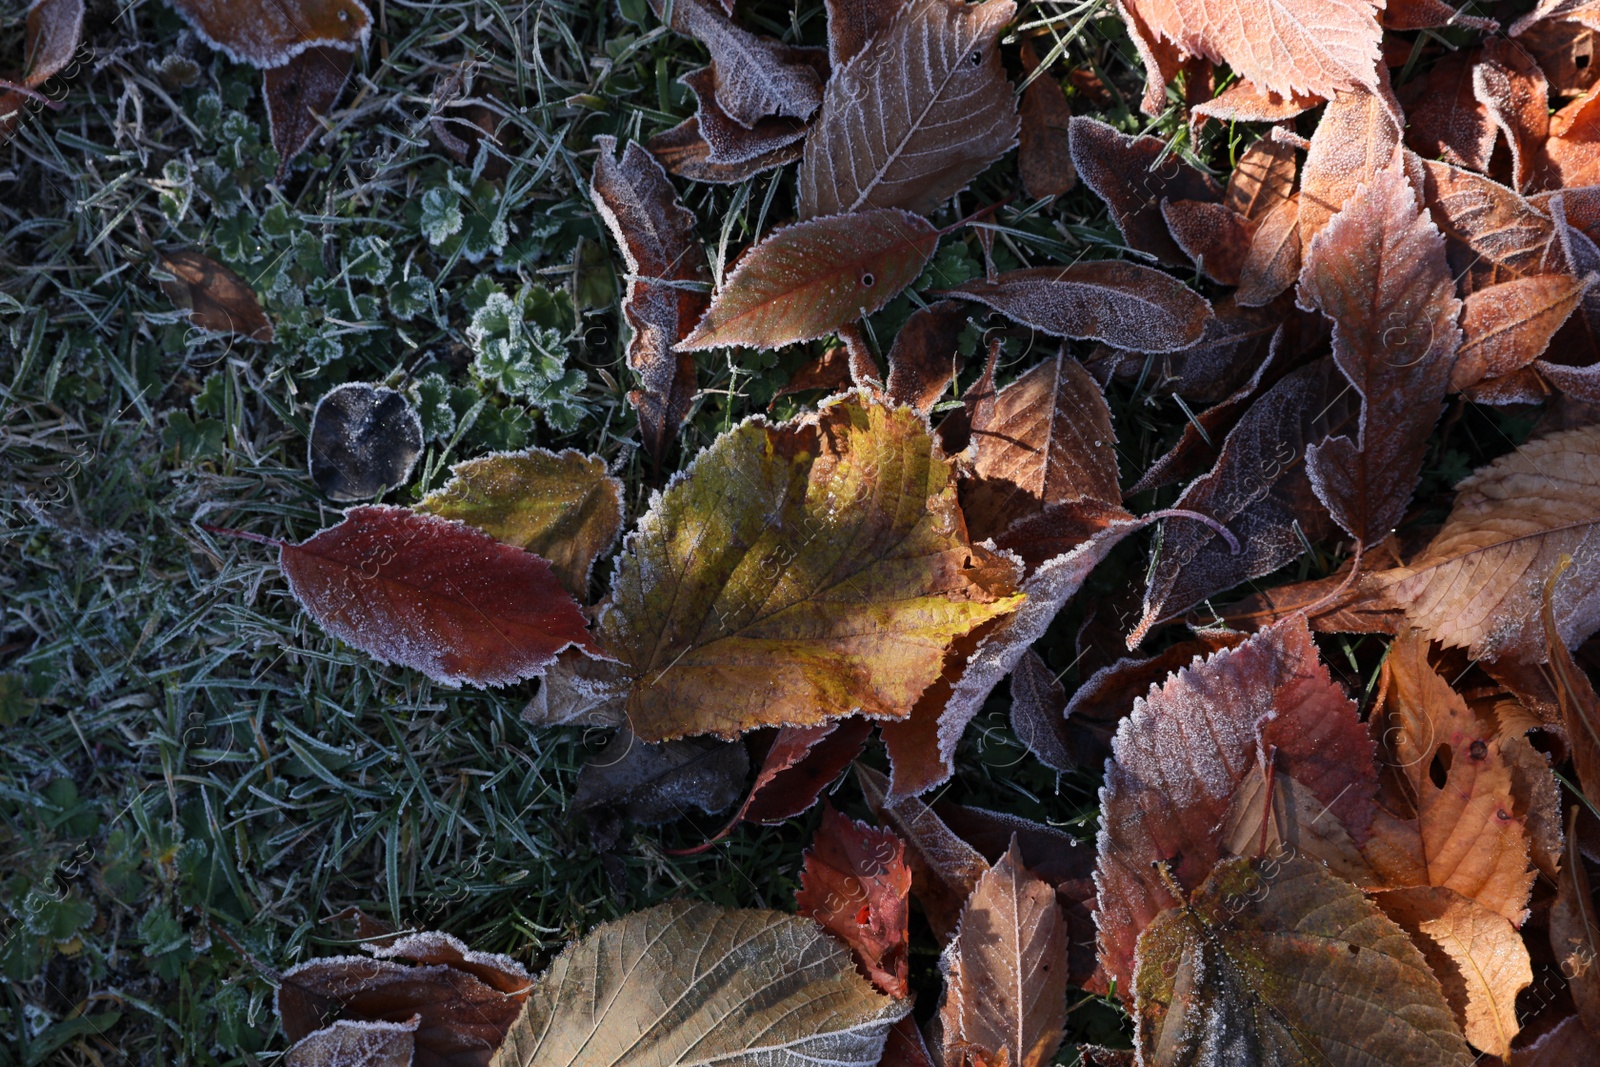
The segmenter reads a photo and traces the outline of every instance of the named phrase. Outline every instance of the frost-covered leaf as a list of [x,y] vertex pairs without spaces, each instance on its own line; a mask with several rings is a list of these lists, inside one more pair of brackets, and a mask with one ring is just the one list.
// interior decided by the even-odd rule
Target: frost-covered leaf
[[1397,116],[1398,110],[1391,95],[1359,90],[1335,94],[1328,104],[1311,139],[1301,174],[1298,214],[1301,247],[1308,250],[1313,238],[1356,192],[1358,185],[1371,183],[1374,174],[1389,165],[1401,142]]
[[564,951],[539,978],[490,1067],[708,1067],[871,1067],[878,1062],[889,1026],[910,1012],[910,1000],[883,997],[856,970],[849,951],[812,920],[772,911],[728,910],[702,903],[663,904],[602,925]]
[[329,1026],[306,1035],[285,1052],[283,1062],[290,1067],[413,1067],[415,1060],[415,1033],[420,1023],[419,1017],[404,1022],[337,1020]]
[[1470,293],[1463,302],[1461,317],[1462,342],[1453,369],[1449,389],[1461,392],[1487,379],[1502,377],[1526,367],[1543,355],[1553,336],[1578,305],[1595,276],[1579,279],[1562,273],[1517,278]]
[[1402,157],[1374,174],[1316,236],[1306,251],[1298,289],[1301,304],[1321,310],[1332,321],[1334,361],[1363,400],[1357,433],[1341,435],[1311,446],[1305,462],[1313,487],[1336,521],[1363,545],[1376,545],[1400,523],[1419,479],[1427,443],[1441,410],[1462,334],[1456,324],[1460,306],[1445,256],[1444,238],[1421,208],[1404,170]]
[[1218,832],[1243,785],[1267,770],[1296,783],[1291,798],[1304,817],[1273,828],[1278,839],[1297,853],[1318,855],[1318,841],[1345,836],[1359,848],[1369,836],[1378,781],[1373,762],[1374,748],[1351,703],[1321,663],[1303,619],[1291,619],[1178,672],[1138,703],[1118,729],[1101,796],[1102,810],[1096,877],[1101,966],[1126,1001],[1131,996],[1136,938],[1161,910],[1180,906],[1157,862],[1185,892],[1193,892],[1222,858],[1225,845]]
[[894,997],[907,997],[909,893],[913,876],[905,861],[905,844],[891,831],[875,829],[841,815],[825,802],[816,834],[806,852],[796,899],[799,914],[809,916],[849,945],[860,968],[878,989]]
[[1568,1067],[1573,1064],[1593,1062],[1600,1057],[1600,1038],[1590,1031],[1577,1016],[1569,1016],[1529,1045],[1515,1050],[1510,1061],[1511,1067]]
[[1532,176],[1536,155],[1550,134],[1549,86],[1537,62],[1524,48],[1505,38],[1491,37],[1484,42],[1482,59],[1473,68],[1472,81],[1476,98],[1485,106],[1489,119],[1505,138],[1511,157],[1512,186],[1524,190]]
[[1211,178],[1177,156],[1163,140],[1152,136],[1129,136],[1098,120],[1079,115],[1070,120],[1070,154],[1079,176],[1105,203],[1128,248],[1148,254],[1169,265],[1182,265],[1186,259],[1173,241],[1161,213],[1162,200],[1220,201],[1222,192]]
[[739,814],[739,819],[767,824],[776,824],[810,809],[819,796],[862,751],[872,728],[872,721],[859,716],[808,727],[785,727],[779,730],[764,758],[755,782]]
[[1299,194],[1295,194],[1270,210],[1260,219],[1252,235],[1249,249],[1239,271],[1239,283],[1234,297],[1241,306],[1255,307],[1267,304],[1294,284],[1299,275],[1302,249],[1299,222]]
[[[449,934],[420,932],[362,946],[369,955],[315,958],[283,973],[274,1004],[286,1037],[297,1044],[289,1056],[307,1065],[340,1063],[323,1055],[367,1052],[376,1057],[394,1054],[408,1043],[414,1044],[414,1061],[409,1055],[397,1062],[418,1067],[485,1067],[517,1015],[533,983],[523,966],[506,956],[474,951]],[[369,1061],[350,1059],[350,1067],[389,1066],[382,1058]]]
[[[802,138],[789,138],[783,130],[795,120],[773,119],[765,120],[729,146],[739,154],[763,147],[758,153],[737,163],[719,163],[711,160],[712,147],[701,131],[699,116],[691,116],[677,126],[651,138],[646,146],[667,171],[693,181],[720,184],[734,184],[799,159],[803,148]],[[729,120],[730,129],[736,125]]]
[[[679,80],[693,92],[697,100],[696,130],[707,146],[706,162],[715,165],[738,165],[761,159],[774,158],[778,150],[803,140],[807,127],[803,120],[790,116],[775,116],[764,118],[749,126],[740,123],[725,111],[715,96],[716,73],[708,66],[684,76]],[[648,144],[654,152],[656,140]]]
[[1083,261],[1062,267],[1026,268],[1002,273],[993,280],[974,280],[947,294],[983,303],[1014,321],[1055,337],[1103,341],[1116,347],[1138,352],[1172,352],[1198,341],[1213,310],[1207,300],[1175,278],[1151,268],[1122,260]]
[[1443,57],[1421,78],[1415,79],[1399,91],[1407,116],[1406,143],[1425,159],[1441,159],[1448,164],[1482,172],[1487,170],[1497,139],[1497,127],[1490,121],[1488,110],[1475,94],[1473,73],[1477,53],[1463,50]]
[[174,304],[188,310],[192,324],[208,331],[233,334],[258,341],[271,341],[274,336],[273,326],[267,318],[255,293],[239,276],[218,262],[190,249],[158,254],[160,269],[173,276],[173,280],[160,280],[161,288]]
[[1293,148],[1267,137],[1262,137],[1249,145],[1241,155],[1229,178],[1224,195],[1224,205],[1238,214],[1252,220],[1259,220],[1292,196],[1296,169],[1296,158]]
[[422,423],[416,410],[402,393],[369,383],[346,382],[325,393],[314,410],[308,440],[308,468],[313,480],[329,499],[342,502],[369,500],[407,482],[423,447]]
[[1150,30],[1178,46],[1183,52],[1226,64],[1261,89],[1284,94],[1302,92],[1330,98],[1335,90],[1376,86],[1381,32],[1377,17],[1381,5],[1368,0],[1124,0]]
[[930,213],[1016,144],[1019,125],[1017,105],[999,55],[998,38],[1017,10],[1012,0],[986,0],[978,5],[949,0],[909,0],[864,50],[831,74],[799,170],[799,214],[802,220],[883,207]]
[[1568,821],[1565,852],[1557,880],[1557,894],[1549,914],[1550,945],[1580,1018],[1589,1026],[1600,1025],[1600,918],[1597,914],[1587,863],[1580,848],[1577,822],[1581,810],[1574,807]]
[[956,1063],[975,1049],[986,1063],[1012,1063],[1018,1067],[1042,1067],[1050,1062],[1063,1039],[1067,1008],[1066,927],[1053,888],[1025,868],[1015,839],[1007,853],[979,879],[962,912],[960,924],[940,963],[947,979],[940,1014],[945,1063]]
[[[1071,111],[1060,83],[1045,70],[1034,78],[1023,91],[1019,109],[1020,127],[1018,151],[1018,167],[1024,190],[1029,197],[1036,199],[1060,195],[1070,190],[1076,183],[1076,174],[1070,154],[1069,129]],[[1030,41],[1024,40],[1021,52],[1024,75],[1032,75],[1038,66],[1039,58]]]
[[279,157],[277,177],[281,180],[287,172],[291,161],[323,127],[319,122],[338,102],[354,64],[355,54],[351,49],[328,45],[316,45],[299,53],[282,65],[266,70],[263,75],[263,94],[268,114],[272,144]]
[[1067,731],[1065,715],[1067,698],[1064,686],[1039,655],[1030,648],[1014,667],[1010,679],[1010,722],[1013,732],[1035,758],[1048,767],[1059,772],[1069,772],[1077,767],[1076,746]]
[[1421,161],[1425,177],[1424,201],[1435,221],[1450,242],[1449,258],[1452,270],[1458,276],[1483,265],[1505,269],[1512,276],[1527,276],[1544,272],[1543,263],[1554,232],[1551,219],[1511,189],[1478,174],[1440,162]]
[[867,45],[869,41],[893,22],[895,15],[903,5],[900,0],[825,0],[829,62],[834,69],[841,68]]
[[678,480],[653,498],[650,510],[624,544],[600,629],[602,645],[626,664],[633,683],[627,712],[638,735],[650,741],[699,733],[734,734],[758,725],[809,725],[861,711],[872,717],[901,718],[938,674],[951,641],[1015,608],[1019,597],[980,585],[956,506],[951,467],[916,414],[847,396],[813,415],[777,427],[752,419],[717,439]]
[[942,300],[915,311],[897,333],[888,357],[889,369],[885,387],[888,397],[895,402],[910,405],[926,416],[946,391],[961,365],[958,341],[970,318],[970,308],[956,301]]
[[863,793],[878,820],[893,830],[905,846],[905,859],[912,872],[912,888],[935,934],[943,941],[957,928],[963,906],[990,865],[983,855],[953,832],[927,804],[916,796],[896,796],[889,792],[888,778],[858,762],[855,771]]
[[471,527],[396,507],[362,506],[347,510],[344,521],[299,544],[281,544],[279,562],[293,595],[325,630],[379,660],[413,668],[446,685],[504,685],[540,674],[568,646],[595,651],[582,613],[542,558],[504,544]]
[[651,0],[658,15],[670,14],[672,29],[702,42],[711,56],[717,105],[733,120],[749,129],[768,116],[792,116],[802,120],[810,117],[822,101],[822,80],[806,50],[746,31],[708,0]]
[[1139,938],[1139,969],[1135,980],[1137,1043],[1145,1067],[1231,1063],[1272,1064],[1276,1067],[1468,1067],[1473,1061],[1436,978],[1407,935],[1356,888],[1304,857],[1292,856],[1283,860],[1223,860],[1186,905],[1165,910]]
[[[11,81],[23,90],[36,90],[69,65],[80,44],[84,11],[84,0],[34,0],[27,9],[26,32],[22,71]],[[18,125],[33,100],[18,88],[0,88],[0,144],[4,143]]]
[[371,27],[371,16],[363,0],[301,0],[292,4],[263,0],[168,0],[202,40],[228,55],[230,59],[264,69],[280,66],[313,46],[329,46],[352,51],[364,46]]
[[734,345],[768,348],[821,337],[880,309],[922,273],[938,244],[940,233],[922,217],[897,209],[876,209],[855,214],[810,219],[776,231],[745,253],[712,302],[702,321],[680,346],[685,352]]
[[1600,485],[1600,428],[1594,425],[1538,437],[1461,482],[1449,517],[1425,550],[1407,565],[1382,574],[1387,594],[1402,606],[1410,622],[1447,647],[1465,647],[1473,657],[1539,663],[1547,657],[1539,610],[1544,585],[1565,553],[1578,562],[1554,584],[1553,610],[1562,642],[1572,648],[1600,626],[1600,511],[1594,504]]
[[586,600],[590,571],[595,560],[613,546],[623,521],[622,482],[608,474],[603,459],[568,449],[558,454],[539,447],[516,453],[500,453],[453,465],[449,483],[429,494],[415,507],[418,511],[464,522],[484,531],[496,539],[546,558],[573,597]]
[[1161,203],[1162,215],[1174,240],[1184,253],[1206,277],[1223,285],[1235,286],[1239,284],[1242,270],[1248,258],[1256,228],[1255,223],[1222,204],[1185,200],[1167,201]]
[[613,137],[596,137],[600,151],[590,183],[590,197],[623,253],[627,266],[627,290],[621,307],[633,334],[628,350],[628,365],[639,377],[640,388],[628,394],[638,413],[646,447],[658,462],[672,444],[692,402],[696,383],[695,359],[681,348],[681,341],[697,323],[710,301],[703,284],[710,281],[703,250],[695,234],[695,216],[681,205],[660,164],[637,143],[630,142],[618,161]]

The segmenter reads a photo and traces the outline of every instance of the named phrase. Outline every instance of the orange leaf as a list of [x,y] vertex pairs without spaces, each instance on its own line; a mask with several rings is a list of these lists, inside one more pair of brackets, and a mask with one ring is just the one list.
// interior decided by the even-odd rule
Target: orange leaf
[[882,991],[897,999],[908,995],[907,925],[912,874],[905,862],[905,844],[893,833],[850,820],[825,802],[816,835],[806,852],[796,899],[799,913],[810,916],[849,945],[862,972]]
[[272,341],[274,334],[272,324],[267,318],[254,291],[236,274],[218,262],[190,249],[158,254],[158,262],[162,269],[175,277],[172,281],[160,280],[161,288],[175,304],[189,309],[191,322],[202,328],[220,333],[232,333],[262,342]]
[[326,46],[352,51],[364,47],[371,28],[371,15],[362,0],[168,0],[203,40],[235,61],[265,69],[280,66],[311,47]]

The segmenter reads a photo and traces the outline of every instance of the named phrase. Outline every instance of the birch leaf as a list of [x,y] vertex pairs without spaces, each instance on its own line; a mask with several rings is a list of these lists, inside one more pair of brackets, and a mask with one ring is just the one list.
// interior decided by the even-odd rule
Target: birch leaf
[[857,972],[848,949],[811,920],[771,911],[727,910],[707,904],[683,902],[660,905],[602,925],[564,951],[539,978],[489,1067],[711,1067],[874,1067],[890,1026],[909,1012],[910,1000],[883,997]]

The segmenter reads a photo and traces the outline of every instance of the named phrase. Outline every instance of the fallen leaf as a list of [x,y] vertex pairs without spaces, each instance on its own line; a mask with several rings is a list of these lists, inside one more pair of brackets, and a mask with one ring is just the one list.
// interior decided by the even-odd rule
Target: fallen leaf
[[[21,72],[11,81],[22,90],[36,90],[67,67],[80,47],[84,9],[83,0],[33,0],[27,11],[23,66]],[[0,144],[10,137],[21,121],[33,96],[16,88],[0,88]]]
[[581,611],[540,557],[497,541],[472,527],[396,507],[360,506],[346,510],[344,521],[300,543],[280,545],[279,563],[293,596],[327,632],[382,662],[415,668],[441,684],[501,686],[540,674],[565,647],[596,651]]
[[893,832],[875,829],[846,818],[824,802],[820,823],[805,857],[796,899],[799,914],[811,917],[850,946],[859,967],[878,989],[896,999],[908,996],[908,916],[912,874],[905,862],[905,845]]
[[751,419],[721,437],[660,495],[625,543],[613,575],[612,598],[599,623],[602,644],[626,664],[634,683],[627,710],[636,733],[648,741],[699,733],[731,735],[758,725],[811,725],[859,711],[873,718],[901,718],[941,670],[945,649],[961,635],[1016,608],[1018,596],[990,594],[976,582],[955,499],[951,467],[916,414],[847,396],[782,427]]
[[1015,145],[1019,126],[1017,105],[1000,58],[997,39],[1017,10],[1012,0],[988,0],[974,5],[951,0],[909,0],[878,33],[871,48],[862,50],[831,75],[799,169],[799,217],[809,219],[876,208],[901,208],[925,214],[966,187],[974,177]]
[[1067,700],[1065,688],[1037,652],[1030,649],[1016,664],[1010,678],[1010,723],[1013,732],[1033,756],[1050,769],[1063,773],[1072,772],[1078,765],[1074,740],[1067,731],[1065,715]]
[[958,926],[962,909],[990,865],[983,855],[949,829],[929,805],[914,796],[891,794],[888,778],[858,762],[856,772],[864,797],[879,821],[890,827],[905,844],[905,859],[912,872],[911,891],[921,905],[932,930],[941,941],[947,940]]
[[312,47],[325,46],[354,51],[364,47],[371,28],[371,15],[362,0],[299,0],[291,4],[262,0],[167,0],[202,40],[234,61],[264,69],[280,66]]
[[[1150,117],[1160,116],[1165,111],[1167,96],[1167,85],[1176,79],[1185,66],[1185,60],[1179,48],[1169,41],[1164,40],[1150,30],[1137,9],[1124,0],[1113,0],[1113,6],[1123,20],[1130,38],[1146,71],[1145,88],[1140,107],[1143,112]],[[1103,107],[1110,103],[1110,95],[1100,82],[1099,92],[1093,95],[1094,103]]]
[[1291,147],[1263,136],[1249,145],[1241,155],[1229,178],[1223,197],[1224,205],[1239,215],[1252,220],[1260,220],[1292,196],[1296,169],[1295,153]]
[[1487,171],[1497,139],[1497,127],[1490,119],[1487,106],[1479,99],[1475,89],[1473,72],[1479,57],[1477,52],[1463,50],[1443,56],[1423,77],[1414,80],[1399,90],[1399,98],[1405,108],[1407,120],[1405,140],[1424,160],[1438,160],[1480,172]]
[[968,1046],[980,1050],[987,1063],[1006,1063],[1021,1067],[1039,1067],[1050,1062],[1063,1040],[1067,1009],[1066,927],[1053,888],[1024,868],[1015,840],[1006,855],[980,877],[963,910],[958,929],[940,961],[946,980],[941,1013],[945,1063],[955,1063]]
[[417,1062],[415,1032],[420,1022],[420,1016],[404,1022],[339,1020],[302,1038],[285,1052],[283,1062],[291,1067],[412,1067]]
[[516,453],[497,453],[453,465],[449,483],[425,496],[415,507],[418,511],[469,524],[504,542],[545,557],[568,591],[581,601],[586,599],[593,562],[613,547],[624,519],[622,481],[608,474],[604,460],[569,449],[556,453],[539,447]]
[[1249,249],[1240,268],[1235,300],[1240,306],[1253,307],[1266,305],[1295,284],[1301,269],[1301,232],[1299,224],[1299,197],[1298,193],[1272,209],[1260,219],[1252,236]]
[[613,660],[598,660],[575,649],[568,649],[559,654],[540,679],[539,688],[520,714],[521,721],[540,726],[580,724],[587,726],[620,727],[626,724],[625,708],[629,685],[623,666]]
[[[645,145],[667,171],[693,181],[721,184],[733,184],[799,159],[803,148],[802,140],[787,141],[738,164],[716,163],[710,160],[711,147],[701,132],[699,117],[692,116],[682,123],[650,139]],[[752,135],[751,140],[764,135],[757,131],[772,120],[765,120]]]
[[[696,129],[707,145],[706,162],[715,165],[736,165],[774,158],[785,146],[796,145],[804,139],[807,128],[804,120],[790,116],[771,116],[762,118],[750,125],[742,124],[725,111],[715,95],[716,74],[714,68],[706,67],[692,72],[679,79],[697,98]],[[654,139],[646,147],[655,145]]]
[[[1600,797],[1600,700],[1590,679],[1580,668],[1562,638],[1554,610],[1553,595],[1560,578],[1571,565],[1571,556],[1563,556],[1545,583],[1540,610],[1547,652],[1547,669],[1539,673],[1538,680],[1551,686],[1562,732],[1568,740],[1573,764],[1581,792],[1587,797]],[[1596,1022],[1600,1024],[1600,1012],[1596,1012]]]
[[1308,250],[1312,240],[1363,183],[1370,185],[1379,171],[1390,165],[1399,144],[1398,107],[1390,96],[1362,90],[1336,93],[1330,101],[1313,135],[1301,172],[1298,214],[1301,247]]
[[1249,255],[1256,226],[1248,219],[1222,204],[1197,201],[1162,201],[1162,214],[1174,241],[1202,274],[1219,284],[1237,286]]
[[1590,1026],[1600,1024],[1600,919],[1596,915],[1594,898],[1586,862],[1579,844],[1578,820],[1582,810],[1574,804],[1567,823],[1566,847],[1557,881],[1557,893],[1549,914],[1550,946],[1580,1019]]
[[[309,1063],[328,1063],[321,1055],[369,1051],[375,1055],[394,1055],[410,1042],[416,1055],[398,1061],[418,1067],[485,1067],[521,1009],[533,982],[521,964],[505,956],[474,951],[455,938],[440,932],[406,934],[385,944],[362,944],[368,955],[323,957],[300,964],[283,973],[274,1005],[286,1037],[296,1044],[290,1054]],[[384,1063],[354,1059],[351,1064]]]
[[889,400],[909,405],[926,417],[948,389],[963,362],[957,344],[970,319],[969,308],[957,301],[942,300],[914,311],[898,332],[888,356],[889,371],[885,387]]
[[1592,0],[1537,0],[1533,9],[1513,22],[1508,32],[1514,38],[1539,22],[1571,20],[1600,29],[1600,7]]
[[1305,1065],[1380,1063],[1397,1067],[1466,1067],[1473,1061],[1436,978],[1408,936],[1357,889],[1308,859],[1293,856],[1281,861],[1224,860],[1187,903],[1162,912],[1139,939],[1139,968],[1135,980],[1137,1041],[1142,1063],[1152,1067],[1219,1062],[1218,1056],[1231,1055],[1241,1062]]
[[1600,572],[1594,568],[1600,536],[1600,512],[1592,505],[1600,482],[1600,426],[1590,426],[1535,438],[1461,482],[1447,521],[1421,555],[1406,566],[1383,573],[1385,589],[1404,609],[1410,622],[1447,647],[1465,647],[1475,659],[1509,658],[1519,662],[1543,662],[1546,646],[1539,610],[1543,586],[1564,553],[1579,561],[1556,585],[1553,597],[1554,616],[1562,642],[1572,648],[1600,625]]
[[1462,342],[1451,374],[1450,391],[1460,392],[1487,379],[1505,376],[1531,364],[1545,352],[1553,336],[1571,314],[1595,279],[1595,274],[1581,279],[1562,274],[1523,277],[1475,291],[1463,300],[1461,316]]
[[646,450],[659,462],[669,449],[691,405],[696,385],[695,362],[680,345],[709,305],[709,296],[697,286],[710,280],[703,251],[695,234],[695,216],[681,205],[661,165],[636,143],[630,142],[618,161],[613,137],[597,137],[600,151],[590,183],[590,197],[624,255],[627,267],[627,290],[621,307],[632,333],[627,356],[629,367],[638,375],[640,386],[628,398],[638,412]]
[[1184,52],[1229,65],[1241,76],[1265,90],[1285,94],[1302,92],[1330,98],[1336,90],[1376,86],[1381,34],[1375,5],[1368,0],[1124,0],[1156,34],[1177,45]]
[[263,73],[263,95],[267,110],[273,146],[279,157],[276,178],[281,181],[288,171],[291,162],[322,127],[318,120],[330,112],[340,98],[355,60],[354,50],[340,46],[319,44],[298,53],[281,65],[269,68]]
[[734,22],[726,13],[706,0],[650,0],[658,17],[669,17],[672,30],[701,41],[712,59],[716,104],[735,122],[749,129],[768,116],[790,116],[803,120],[809,118],[821,105],[823,94],[822,81],[808,50],[751,33]]
[[1248,579],[1268,574],[1304,553],[1306,544],[1332,533],[1333,523],[1315,495],[1305,466],[1309,446],[1349,427],[1357,419],[1357,398],[1346,388],[1331,360],[1324,359],[1286,375],[1254,402],[1223,440],[1215,468],[1186,487],[1173,506],[1211,516],[1231,531],[1242,548],[1237,554],[1215,530],[1195,522],[1167,523],[1152,561],[1141,619],[1127,639],[1134,648],[1154,625]]
[[342,502],[370,500],[408,481],[424,445],[420,416],[405,395],[385,387],[359,382],[348,382],[332,388],[319,399],[312,416],[308,441],[308,468],[314,482],[330,500]]
[[1019,323],[1055,337],[1100,340],[1122,349],[1141,352],[1171,352],[1198,341],[1213,310],[1207,300],[1170,275],[1135,263],[1112,260],[1084,261],[1065,266],[1026,268],[1002,273],[992,280],[975,280],[945,294],[981,302]]
[[1426,179],[1423,198],[1433,218],[1451,244],[1449,256],[1452,273],[1460,276],[1485,265],[1509,271],[1511,276],[1528,276],[1546,272],[1543,263],[1554,232],[1551,219],[1514,191],[1487,178],[1444,163],[1420,161]]
[[1254,376],[1271,349],[1269,345],[1280,327],[1289,329],[1299,348],[1311,347],[1320,339],[1302,335],[1307,324],[1321,330],[1320,318],[1296,314],[1284,308],[1265,310],[1240,306],[1236,300],[1225,298],[1217,303],[1196,342],[1152,360],[1142,353],[1105,348],[1097,350],[1088,365],[1101,378],[1108,363],[1115,377],[1155,392],[1175,394],[1199,406],[1225,400]]
[[764,758],[756,779],[739,812],[721,833],[726,834],[741,821],[774,825],[808,810],[862,751],[873,727],[872,721],[861,717],[852,717],[809,727],[784,727],[779,729]]
[[1569,98],[1583,94],[1600,79],[1600,70],[1595,69],[1596,45],[1600,37],[1595,30],[1576,22],[1555,20],[1538,22],[1515,34],[1518,44],[1527,49],[1538,61],[1553,89],[1560,96]]
[[1407,932],[1434,972],[1468,1042],[1487,1055],[1509,1058],[1512,1040],[1520,1029],[1515,1003],[1518,993],[1533,983],[1530,955],[1519,933],[1506,918],[1448,889],[1432,887],[1404,889],[1378,893],[1373,899],[1390,919]]
[[191,249],[158,254],[158,264],[163,271],[174,276],[172,281],[160,280],[161,289],[175,305],[190,311],[190,322],[203,329],[218,333],[230,333],[256,341],[269,342],[274,338],[273,326],[264,313],[255,292],[240,277],[223,265]]
[[1445,257],[1444,238],[1420,207],[1398,155],[1352,197],[1309,244],[1298,288],[1302,305],[1316,307],[1333,321],[1333,358],[1362,399],[1360,422],[1355,435],[1339,435],[1309,447],[1306,466],[1314,490],[1339,524],[1363,545],[1376,545],[1399,524],[1419,479],[1427,443],[1441,410],[1461,337],[1456,323],[1460,307]]
[[1127,247],[1150,255],[1168,265],[1182,265],[1186,259],[1172,238],[1161,213],[1162,200],[1220,201],[1223,195],[1214,180],[1177,156],[1165,141],[1149,135],[1131,137],[1103,122],[1084,116],[1075,116],[1069,122],[1071,158],[1079,177],[1105,204]]
[[1573,1064],[1592,1062],[1600,1055],[1600,1038],[1591,1033],[1577,1016],[1569,1016],[1530,1045],[1514,1050],[1509,1067],[1568,1067]]
[[1319,661],[1308,628],[1297,617],[1178,672],[1136,705],[1117,731],[1102,793],[1096,877],[1101,966],[1126,1003],[1132,1002],[1135,940],[1163,909],[1182,906],[1159,867],[1185,892],[1194,892],[1223,857],[1218,831],[1241,787],[1264,759],[1274,774],[1292,779],[1321,814],[1306,817],[1305,833],[1293,824],[1278,828],[1292,854],[1312,850],[1315,834],[1336,826],[1359,848],[1369,835],[1378,780],[1373,763],[1374,747],[1352,704]]
[[1523,49],[1509,40],[1491,37],[1485,40],[1482,60],[1474,67],[1472,75],[1475,96],[1486,108],[1489,119],[1505,138],[1511,155],[1513,187],[1520,190],[1526,187],[1532,176],[1537,154],[1550,132],[1549,87],[1535,60]]
[[1458,26],[1479,29],[1492,33],[1499,29],[1499,23],[1494,19],[1466,15],[1460,10],[1441,0],[1388,0],[1383,12],[1382,21],[1385,28],[1393,30],[1410,30]]
[[824,336],[883,307],[921,274],[937,246],[941,233],[924,219],[907,211],[883,208],[854,214],[811,219],[777,230],[742,256],[697,327],[679,346],[686,352],[740,344],[765,349]]
[[625,726],[580,767],[571,801],[572,810],[595,818],[625,820],[651,827],[688,816],[690,807],[710,815],[725,811],[740,799],[750,764],[743,744],[699,737],[649,744],[641,741]]
[[690,1065],[759,1060],[774,1067],[799,1067],[815,1063],[875,1064],[890,1026],[910,1011],[910,1000],[883,997],[857,972],[848,950],[812,920],[772,911],[728,910],[702,903],[683,902],[660,905],[602,925],[564,951],[538,980],[490,1067],[646,1067],[667,1063]]
[[841,68],[858,54],[872,39],[891,25],[897,12],[904,5],[898,0],[825,0],[829,61],[834,69]]
[[[1059,82],[1046,71],[1040,71],[1023,91],[1019,109],[1020,128],[1018,151],[1018,167],[1024,190],[1029,198],[1040,199],[1065,193],[1076,184],[1076,174],[1070,154],[1069,135],[1070,107]],[[1032,76],[1039,64],[1038,56],[1030,41],[1024,41],[1021,52],[1024,75]]]
[[1322,102],[1321,96],[1302,94],[1283,94],[1265,91],[1246,79],[1239,79],[1215,97],[1192,108],[1190,113],[1198,119],[1213,119],[1224,122],[1283,122],[1294,118]]

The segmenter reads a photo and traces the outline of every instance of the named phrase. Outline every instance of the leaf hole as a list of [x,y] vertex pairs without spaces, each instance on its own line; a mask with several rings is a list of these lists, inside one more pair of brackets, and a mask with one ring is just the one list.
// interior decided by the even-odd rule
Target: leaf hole
[[860,284],[866,288],[872,288],[875,284],[875,276],[870,272],[866,272],[861,275]]
[[1469,753],[1471,758],[1475,761],[1484,760],[1487,755],[1487,744],[1481,739],[1474,739],[1469,746]]
[[1347,947],[1348,952],[1353,956],[1359,954],[1360,950],[1360,946],[1351,942]]
[[968,60],[971,66],[976,67],[981,65],[982,59],[982,55],[980,51],[975,50],[968,55]]
[[1441,745],[1430,763],[1428,773],[1430,779],[1436,787],[1442,789],[1446,783],[1451,764],[1452,755],[1450,745]]

